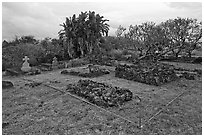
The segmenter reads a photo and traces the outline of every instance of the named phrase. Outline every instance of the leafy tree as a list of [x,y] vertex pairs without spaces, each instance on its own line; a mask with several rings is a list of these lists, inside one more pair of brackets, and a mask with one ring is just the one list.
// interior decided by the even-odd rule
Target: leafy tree
[[72,17],[68,18],[67,17],[65,23],[59,25],[63,27],[63,30],[60,30],[58,34],[59,34],[59,39],[63,41],[64,55],[65,58],[73,57],[72,56],[70,53],[70,49],[71,49],[74,42],[75,40],[76,42],[76,16],[75,13]]
[[149,55],[154,54],[159,50],[159,46],[162,44],[162,40],[161,40],[163,36],[161,35],[162,31],[162,29],[158,26],[156,26],[154,22],[146,22],[139,25],[134,25],[136,26],[131,25],[129,26],[129,30],[125,37],[129,38],[132,42],[132,44],[135,50],[139,51],[139,55],[141,56],[145,56]]
[[5,40],[3,40],[2,45],[3,48],[8,46],[10,44]]
[[109,25],[106,23],[104,22],[108,21],[107,19],[103,19],[104,17],[99,15],[94,12],[89,11],[89,13],[87,12],[81,12],[77,18],[75,14],[71,17],[66,19],[65,23],[59,25],[63,27],[63,28],[59,33],[59,37],[64,40],[66,45],[64,47],[66,52],[67,50],[70,57],[71,55],[70,50],[73,50],[75,55],[75,57],[84,56],[86,55],[84,54],[92,53],[92,52],[97,50],[100,49],[100,40],[103,36],[108,35]]
[[179,57],[177,56],[183,51],[188,53],[189,57],[191,57],[191,54],[192,52],[196,47],[199,43],[200,38],[201,40],[202,34],[201,23],[199,23],[196,19],[184,18],[179,18],[179,17],[175,19],[170,19],[165,22],[161,24],[164,29],[167,36],[171,42],[170,43],[169,47],[175,57]]
[[185,43],[185,47],[184,51],[188,54],[188,57],[191,57],[192,55],[193,50],[197,49],[198,47],[202,45],[202,40],[201,42],[202,34],[202,24],[201,22],[197,22],[197,20],[192,20],[192,22],[189,27],[190,27],[188,31],[188,36],[186,38]]
[[20,36],[22,37],[15,36],[15,39],[9,42],[6,41],[7,43],[4,42],[4,46],[18,46],[20,44],[27,44],[25,43],[30,44],[37,44],[40,42],[33,37],[35,36],[29,35],[26,36]]
[[[182,52],[188,54],[189,57],[191,57],[192,51],[197,48],[201,44],[202,30],[202,23],[197,21],[196,19],[182,18],[178,18],[174,19],[170,19],[157,25],[153,22],[146,22],[139,25],[130,25],[128,31],[124,34],[125,29],[123,29],[120,25],[116,33],[121,38],[125,38],[129,40],[128,43],[131,43],[130,47],[138,51],[140,56],[139,59],[142,59],[151,56],[150,58],[155,58],[156,60],[162,56],[170,52],[176,57]],[[126,46],[128,45],[122,44]]]
[[[55,58],[55,55],[58,59],[59,60],[65,59],[63,55],[64,51],[62,47],[61,41],[58,39],[52,39],[48,37],[46,38],[45,38],[36,46],[42,47],[45,51],[45,55],[40,59],[44,61],[42,62],[48,62],[50,63],[52,60],[54,56]],[[48,60],[49,57],[49,61]],[[46,60],[47,58],[47,61]]]
[[116,37],[120,38],[125,36],[125,34],[126,28],[120,25],[119,26],[116,31]]
[[29,35],[27,36],[22,36],[19,40],[20,43],[25,43],[36,44],[40,41],[37,41],[34,37],[34,36]]

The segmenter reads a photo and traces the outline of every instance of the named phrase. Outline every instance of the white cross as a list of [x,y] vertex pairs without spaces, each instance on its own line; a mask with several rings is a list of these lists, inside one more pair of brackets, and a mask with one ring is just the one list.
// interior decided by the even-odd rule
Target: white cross
[[57,58],[55,57],[54,56],[53,61],[57,62]]
[[23,61],[27,62],[29,59],[26,55],[23,59]]

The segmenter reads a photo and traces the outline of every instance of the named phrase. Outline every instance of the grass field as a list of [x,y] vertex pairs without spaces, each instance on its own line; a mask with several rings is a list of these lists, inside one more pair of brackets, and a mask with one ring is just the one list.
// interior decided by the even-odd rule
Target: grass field
[[[202,135],[202,77],[196,77],[196,80],[190,80],[182,79],[157,87],[114,77],[114,67],[106,67],[112,71],[110,74],[101,76],[102,77],[90,78],[95,81],[104,82],[116,86],[130,89],[133,93],[134,96],[139,96],[142,100],[140,105],[133,96],[133,100],[126,103],[120,108],[108,108],[107,110],[111,111],[125,118],[135,122],[135,124],[131,124],[126,121],[79,100],[70,96],[65,90],[68,83],[74,83],[81,79],[86,79],[81,77],[59,74],[63,70],[58,70],[51,72],[33,76],[9,77],[3,77],[3,80],[9,80],[14,83],[14,87],[10,89],[2,89],[2,134],[16,135],[25,134],[56,134],[100,134],[104,135],[115,134],[130,134],[134,135],[139,134],[177,134],[181,135],[185,134]],[[44,84],[51,85],[65,92],[57,91],[51,88],[41,85],[33,87],[29,86],[30,81],[23,80],[23,78],[44,83]],[[181,67],[185,68],[194,67],[201,70],[201,65],[180,64]],[[181,93],[185,93],[167,107],[164,106]],[[148,121],[152,116],[163,108],[160,114]],[[142,129],[138,128],[140,117],[141,119]]]

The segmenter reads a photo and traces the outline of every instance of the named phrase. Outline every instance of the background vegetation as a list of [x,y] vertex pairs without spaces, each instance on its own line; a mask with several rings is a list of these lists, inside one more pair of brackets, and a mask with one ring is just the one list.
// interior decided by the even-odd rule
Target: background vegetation
[[131,25],[127,28],[120,25],[116,32],[116,36],[108,36],[109,26],[107,23],[109,21],[102,16],[92,11],[87,12],[81,12],[77,17],[75,14],[71,17],[67,17],[64,23],[60,24],[63,29],[59,31],[59,35],[58,39],[46,38],[42,40],[37,40],[32,36],[26,36],[16,37],[13,41],[7,42],[5,39],[2,43],[2,53],[3,69],[15,67],[18,68],[23,64],[22,58],[26,55],[30,58],[30,64],[34,66],[44,62],[50,63],[55,55],[60,60],[68,60],[76,58],[79,58],[95,54],[111,55],[117,58],[126,55],[133,55],[138,58],[142,59],[148,56],[152,56],[157,59],[163,57],[168,56],[177,58],[180,55],[190,57],[195,50],[201,50],[202,40],[201,42],[202,34],[202,22],[197,21],[196,19],[184,18],[177,18],[168,20],[159,24],[152,22],[145,22],[141,24]]

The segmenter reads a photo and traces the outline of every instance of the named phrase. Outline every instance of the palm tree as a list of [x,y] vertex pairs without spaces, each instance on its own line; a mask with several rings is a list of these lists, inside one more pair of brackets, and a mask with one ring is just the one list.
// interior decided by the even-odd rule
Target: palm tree
[[93,48],[95,50],[99,49],[99,41],[105,34],[106,36],[108,35],[109,25],[106,23],[105,22],[109,20],[105,19],[102,19],[105,17],[98,15],[100,14],[95,14],[95,12],[90,12],[89,10],[89,13],[85,12],[81,12],[77,18],[75,14],[71,17],[66,19],[65,23],[59,25],[63,27],[63,28],[64,29],[59,32],[59,37],[64,38],[66,42],[65,49],[65,54],[67,54],[68,53],[70,57],[70,49],[73,48],[74,52],[78,58],[78,56],[83,56],[88,53],[92,53]]
[[90,12],[89,10],[89,14],[88,27],[89,27],[88,34],[89,50],[91,53],[93,49],[95,50],[99,49],[99,42],[100,38],[104,36],[105,34],[107,37],[109,29],[109,25],[106,23],[105,22],[110,20],[104,19],[103,18],[105,17],[98,15],[100,14],[96,14],[95,16],[95,12]]
[[58,32],[59,36],[59,38],[63,40],[64,42],[63,47],[64,45],[64,57],[67,58],[72,57],[72,53],[71,55],[70,51],[72,47],[74,39],[75,41],[76,35],[76,26],[77,28],[76,24],[77,20],[76,22],[76,17],[75,13],[72,17],[68,18],[67,17],[65,23],[59,25],[63,27],[63,29]]

